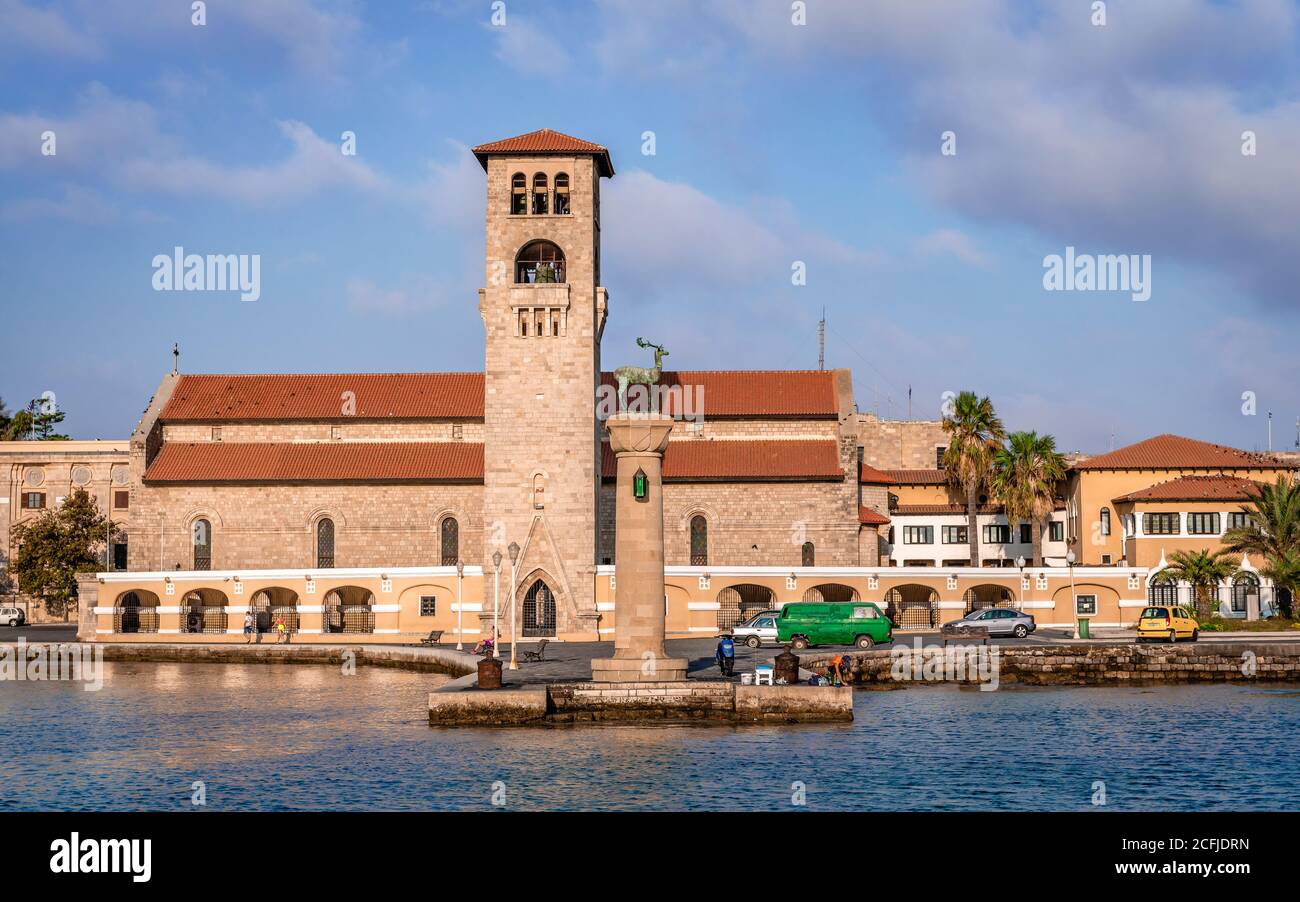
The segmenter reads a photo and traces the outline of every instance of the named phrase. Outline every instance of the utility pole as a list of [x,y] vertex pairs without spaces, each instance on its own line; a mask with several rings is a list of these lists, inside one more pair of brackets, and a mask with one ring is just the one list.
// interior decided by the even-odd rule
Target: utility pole
[[1268,414],[1268,451],[1272,453],[1272,420],[1273,416],[1271,410]]
[[825,369],[825,360],[824,356],[825,346],[825,326],[826,322],[825,315],[825,308],[823,307],[821,320],[819,322],[818,334],[819,352],[819,362],[818,367],[819,371]]

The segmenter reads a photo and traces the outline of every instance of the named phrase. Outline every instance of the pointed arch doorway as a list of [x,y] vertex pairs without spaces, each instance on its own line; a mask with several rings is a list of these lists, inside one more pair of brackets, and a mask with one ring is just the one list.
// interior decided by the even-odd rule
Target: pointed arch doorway
[[554,593],[546,582],[541,578],[537,578],[529,587],[524,596],[521,613],[522,617],[521,632],[523,638],[554,638],[556,634],[556,602]]

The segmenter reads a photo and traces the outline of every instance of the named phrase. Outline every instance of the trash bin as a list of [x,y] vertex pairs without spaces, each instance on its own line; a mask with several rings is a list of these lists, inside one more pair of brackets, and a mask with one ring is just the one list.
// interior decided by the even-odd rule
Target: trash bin
[[1090,639],[1089,626],[1089,618],[1080,617],[1078,620],[1078,637],[1082,639]]

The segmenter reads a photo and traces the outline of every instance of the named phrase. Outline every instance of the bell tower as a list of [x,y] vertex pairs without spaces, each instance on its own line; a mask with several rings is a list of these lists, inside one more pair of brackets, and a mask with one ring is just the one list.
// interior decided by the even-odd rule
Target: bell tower
[[[600,180],[614,175],[607,149],[598,145],[546,129],[473,148],[487,174],[485,287],[480,290],[480,310],[486,330],[483,567],[491,575],[493,551],[502,552],[501,605],[503,634],[508,638],[511,589],[515,592],[520,639],[567,635],[596,639],[594,585],[597,548],[597,499],[600,483],[601,435],[595,407],[601,372],[599,347],[607,310],[607,294],[600,281]],[[517,585],[510,587],[509,545],[518,544]],[[486,597],[482,621],[490,630],[491,599]]]

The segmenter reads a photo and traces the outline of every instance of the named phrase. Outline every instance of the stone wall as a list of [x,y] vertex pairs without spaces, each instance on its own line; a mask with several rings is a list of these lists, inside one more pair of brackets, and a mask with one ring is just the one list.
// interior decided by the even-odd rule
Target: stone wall
[[870,413],[858,413],[855,418],[855,429],[865,462],[880,469],[934,468],[936,464],[936,447],[947,447],[948,440],[939,420],[882,420]]

